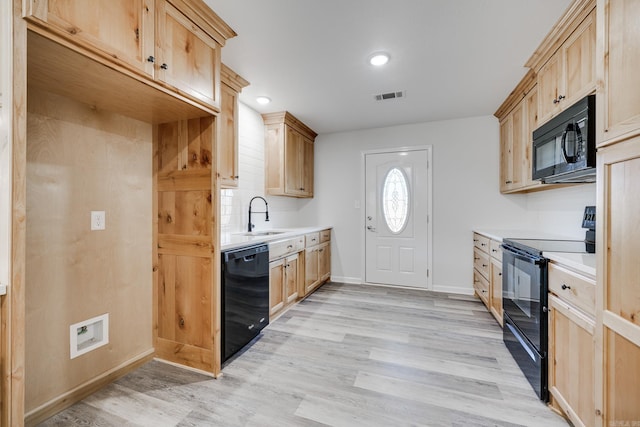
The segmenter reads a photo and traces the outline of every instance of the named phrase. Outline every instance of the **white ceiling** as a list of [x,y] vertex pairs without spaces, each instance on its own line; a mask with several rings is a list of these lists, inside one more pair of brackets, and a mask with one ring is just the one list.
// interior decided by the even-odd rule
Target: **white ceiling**
[[[526,72],[524,64],[569,5],[570,0],[204,0],[208,5],[238,33],[222,50],[222,61],[251,83],[241,94],[240,100],[260,113],[288,110],[318,133],[326,133],[493,114]],[[374,68],[367,63],[368,56],[375,51],[387,51],[392,59],[384,68]],[[406,98],[379,102],[374,101],[374,94],[405,90]],[[265,107],[254,102],[258,95],[269,96],[274,101]]]

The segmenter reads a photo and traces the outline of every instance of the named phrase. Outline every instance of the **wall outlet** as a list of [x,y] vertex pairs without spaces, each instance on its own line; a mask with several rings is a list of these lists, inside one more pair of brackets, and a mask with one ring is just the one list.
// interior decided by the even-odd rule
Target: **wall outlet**
[[105,211],[91,211],[91,230],[105,230],[106,226],[106,220]]

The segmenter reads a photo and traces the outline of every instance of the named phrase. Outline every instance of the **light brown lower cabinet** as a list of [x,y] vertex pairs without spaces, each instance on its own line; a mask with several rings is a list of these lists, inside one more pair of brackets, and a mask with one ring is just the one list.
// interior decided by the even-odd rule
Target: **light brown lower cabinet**
[[549,389],[551,396],[551,404],[562,411],[575,427],[581,426],[590,427],[595,426],[596,418],[594,406],[594,373],[595,347],[594,343],[595,319],[583,313],[578,309],[550,293],[549,300]]
[[305,295],[309,294],[328,279],[330,275],[330,244],[328,242],[306,249],[305,254]]
[[298,253],[270,262],[269,288],[270,302],[270,318],[272,319],[279,314],[285,308],[291,304],[296,302],[298,298],[298,292],[300,277],[300,268],[299,264],[300,260],[299,253]]
[[312,292],[330,278],[331,263],[330,246],[330,230],[323,230],[305,235],[306,248],[305,249],[305,274],[304,287],[301,291],[301,296],[305,296]]
[[502,288],[502,255],[501,242],[490,238],[479,233],[474,233],[473,238],[474,246],[473,250],[474,258],[473,278],[474,282],[473,286],[475,292],[501,326],[503,325]]
[[491,279],[489,309],[500,325],[503,326],[503,314],[502,291],[502,262],[493,257],[490,259],[491,267]]

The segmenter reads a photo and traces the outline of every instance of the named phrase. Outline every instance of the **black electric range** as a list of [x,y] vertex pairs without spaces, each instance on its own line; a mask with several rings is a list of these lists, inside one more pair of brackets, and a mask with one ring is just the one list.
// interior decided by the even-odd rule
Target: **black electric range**
[[504,342],[539,397],[544,401],[548,401],[547,376],[547,353],[548,349],[547,336],[547,325],[548,259],[543,256],[544,252],[588,253],[589,243],[584,241],[568,240],[529,239],[510,238],[503,240],[503,270],[502,274],[503,296],[503,316],[504,320],[503,335]]

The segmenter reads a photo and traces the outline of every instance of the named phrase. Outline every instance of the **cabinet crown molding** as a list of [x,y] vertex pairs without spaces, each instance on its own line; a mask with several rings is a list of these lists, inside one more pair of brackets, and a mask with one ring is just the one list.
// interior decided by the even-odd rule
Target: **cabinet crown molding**
[[526,67],[538,72],[542,67],[572,33],[596,7],[596,0],[574,0],[567,9],[540,44],[525,64]]
[[184,13],[189,15],[190,19],[218,43],[223,47],[227,40],[236,36],[238,34],[202,0],[166,0],[170,3]]
[[239,93],[242,89],[250,84],[250,83],[223,63],[221,67],[221,82],[232,88],[234,90]]
[[297,118],[287,111],[281,111],[281,112],[261,114],[265,125],[285,124],[296,130],[313,141],[318,134],[310,128]]
[[529,69],[525,75],[515,88],[511,92],[494,114],[497,118],[501,121],[509,114],[514,107],[518,105],[527,94],[536,86],[537,80],[537,75],[533,70]]

